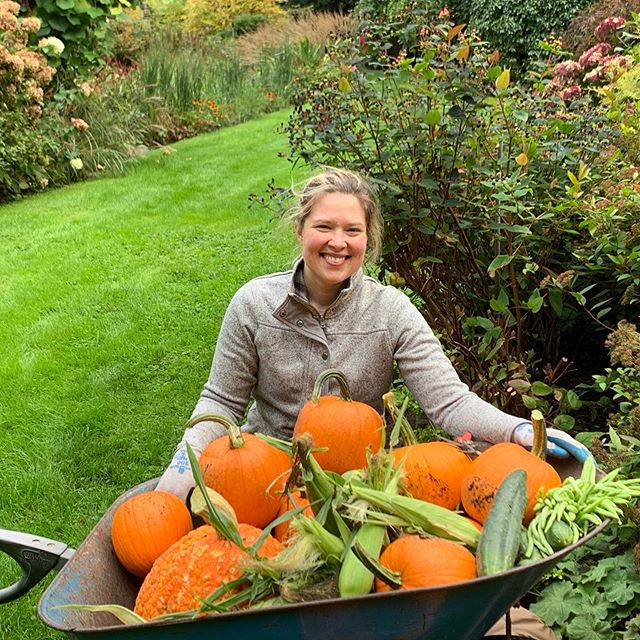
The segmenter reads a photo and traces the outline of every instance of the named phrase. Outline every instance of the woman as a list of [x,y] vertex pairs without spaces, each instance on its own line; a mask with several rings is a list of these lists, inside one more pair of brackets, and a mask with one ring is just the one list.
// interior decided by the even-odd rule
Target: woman
[[[382,411],[382,395],[391,387],[395,360],[405,383],[427,415],[454,436],[470,430],[475,439],[492,442],[513,441],[529,447],[532,443],[531,423],[501,411],[472,393],[460,380],[428,324],[404,293],[363,275],[362,267],[366,256],[376,259],[381,245],[381,216],[378,202],[370,185],[356,174],[331,167],[305,183],[292,219],[302,253],[292,270],[256,278],[239,289],[227,309],[218,338],[210,375],[192,415],[218,413],[240,422],[252,397],[253,401],[242,430],[290,438],[298,412],[309,397],[318,374],[329,367],[343,370],[350,384],[352,397]],[[219,423],[202,422],[186,432],[158,486],[185,499],[194,483],[185,449],[187,441],[198,456],[210,441],[226,433]],[[513,609],[513,633],[542,640],[554,639],[551,631],[525,609]],[[571,454],[584,461],[590,452],[564,432],[549,428],[549,453],[565,457]],[[337,395],[339,390],[328,385],[324,393]],[[499,624],[490,630],[494,634],[503,632]]]

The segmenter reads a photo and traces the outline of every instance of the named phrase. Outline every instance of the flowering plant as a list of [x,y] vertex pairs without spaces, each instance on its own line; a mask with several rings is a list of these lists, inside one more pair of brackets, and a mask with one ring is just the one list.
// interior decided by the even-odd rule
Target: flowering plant
[[38,139],[34,132],[43,109],[44,89],[51,81],[56,71],[41,52],[28,46],[29,37],[40,29],[41,23],[37,17],[19,17],[20,5],[10,0],[0,0],[0,92],[4,98],[0,102],[0,166],[10,167],[12,171],[0,171],[0,201],[26,190],[46,187],[47,178],[42,168],[49,164],[43,143],[37,144]]

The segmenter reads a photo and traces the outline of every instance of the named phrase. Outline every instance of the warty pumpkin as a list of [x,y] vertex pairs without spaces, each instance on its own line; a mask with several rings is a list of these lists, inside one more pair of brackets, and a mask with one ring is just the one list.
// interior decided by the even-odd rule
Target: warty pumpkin
[[205,484],[219,493],[230,503],[236,513],[238,521],[262,528],[273,520],[279,510],[282,491],[291,467],[291,462],[286,453],[277,449],[254,434],[242,433],[236,424],[224,417],[214,414],[202,414],[189,421],[188,426],[192,426],[202,421],[214,421],[224,425],[228,431],[228,436],[223,436],[211,442],[200,455],[199,462]]
[[538,498],[539,492],[545,492],[554,487],[560,486],[561,479],[557,471],[545,461],[546,451],[546,430],[543,420],[532,419],[534,431],[534,444],[531,452],[518,444],[505,442],[492,445],[471,462],[469,472],[462,482],[461,489],[462,504],[467,514],[472,518],[484,524],[499,486],[509,473],[516,469],[525,470],[527,477],[527,503],[523,521],[526,525],[534,516],[533,508]]
[[469,472],[471,460],[459,447],[447,442],[427,442],[401,447],[393,450],[393,455],[397,466],[403,459],[404,485],[407,491],[414,497],[451,509],[456,509],[460,503],[461,495],[461,484],[463,479]]
[[[297,418],[293,433],[294,438],[308,432],[312,439],[314,448],[326,448],[326,451],[314,451],[313,455],[323,469],[341,474],[348,470],[364,467],[367,463],[366,452],[369,446],[373,454],[380,448],[383,431],[383,417],[372,407],[362,402],[352,400],[347,380],[343,373],[335,369],[330,369],[321,373],[316,380],[310,400],[302,408]],[[321,397],[321,388],[329,378],[333,378],[339,383],[340,396],[326,395]]]
[[[147,620],[163,614],[186,611],[199,607],[203,598],[207,597],[223,584],[239,578],[243,572],[243,565],[249,556],[235,544],[225,539],[211,525],[204,525],[192,531],[169,548],[156,562],[144,581],[136,598],[134,611]],[[247,524],[239,524],[238,530],[245,545],[250,547],[263,532],[258,528]],[[267,537],[258,551],[258,555],[270,559],[282,550],[282,545],[271,536]]]
[[117,507],[112,520],[111,535],[113,548],[121,564],[130,572],[139,577],[147,575],[156,559],[173,544],[192,530],[192,518],[185,504],[176,496],[170,493],[161,491],[150,491],[134,495]]
[[[474,555],[462,545],[440,538],[424,538],[417,535],[404,535],[390,543],[381,554],[379,561],[383,567],[399,574],[401,578],[401,589],[441,586],[473,579],[477,577],[476,560]],[[374,587],[376,592],[390,591],[391,587],[376,576]]]

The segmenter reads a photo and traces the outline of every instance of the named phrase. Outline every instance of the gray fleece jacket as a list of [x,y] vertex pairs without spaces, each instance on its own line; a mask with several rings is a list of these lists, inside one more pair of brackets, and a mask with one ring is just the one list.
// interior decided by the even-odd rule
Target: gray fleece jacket
[[[291,437],[298,412],[311,395],[315,379],[324,369],[337,368],[346,375],[353,399],[364,402],[382,412],[382,395],[389,390],[394,377],[393,362],[397,362],[403,380],[427,415],[454,436],[469,430],[475,438],[491,442],[510,441],[514,430],[523,420],[505,413],[479,398],[459,378],[430,327],[406,295],[394,287],[384,285],[360,272],[352,276],[350,283],[321,317],[294,283],[294,271],[303,267],[299,261],[292,270],[255,278],[239,289],[228,306],[217,342],[210,375],[192,415],[219,412],[239,423],[252,396],[255,401],[248,411],[244,431],[259,432],[287,439]],[[217,423],[205,422],[186,430],[182,443],[186,440],[199,452],[213,439],[226,433]],[[337,383],[330,379],[322,394],[339,394]]]

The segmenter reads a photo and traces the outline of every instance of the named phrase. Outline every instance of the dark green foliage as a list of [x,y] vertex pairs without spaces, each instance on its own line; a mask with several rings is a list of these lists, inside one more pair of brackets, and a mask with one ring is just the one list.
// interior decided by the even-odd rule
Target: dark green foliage
[[639,544],[640,538],[638,526],[628,523],[624,526],[613,526],[607,531],[573,552],[566,559],[559,563],[538,593],[536,599],[530,606],[531,610],[542,618],[557,633],[558,637],[591,640],[630,640],[637,637],[640,629],[640,576],[637,563],[634,559],[633,546]]
[[73,76],[77,71],[84,72],[94,69],[108,52],[113,43],[112,33],[109,27],[110,23],[122,13],[124,7],[134,6],[138,5],[138,0],[91,0],[83,2],[72,0],[30,0],[28,3],[29,13],[38,17],[43,22],[37,36],[56,36],[65,43],[65,49],[62,54],[63,68],[70,70],[65,74],[67,82],[71,82]]
[[353,9],[357,2],[357,0],[286,0],[284,4],[287,9],[295,11],[296,9],[303,8],[308,8],[317,11],[324,11],[347,12]]
[[499,50],[504,58],[511,59],[519,64],[536,55],[539,49],[538,43],[553,31],[557,32],[563,29],[578,10],[589,4],[591,0],[528,0],[524,2],[520,0],[455,0],[447,4],[453,10],[456,22],[463,22],[477,29],[481,37],[486,40],[491,47]]

